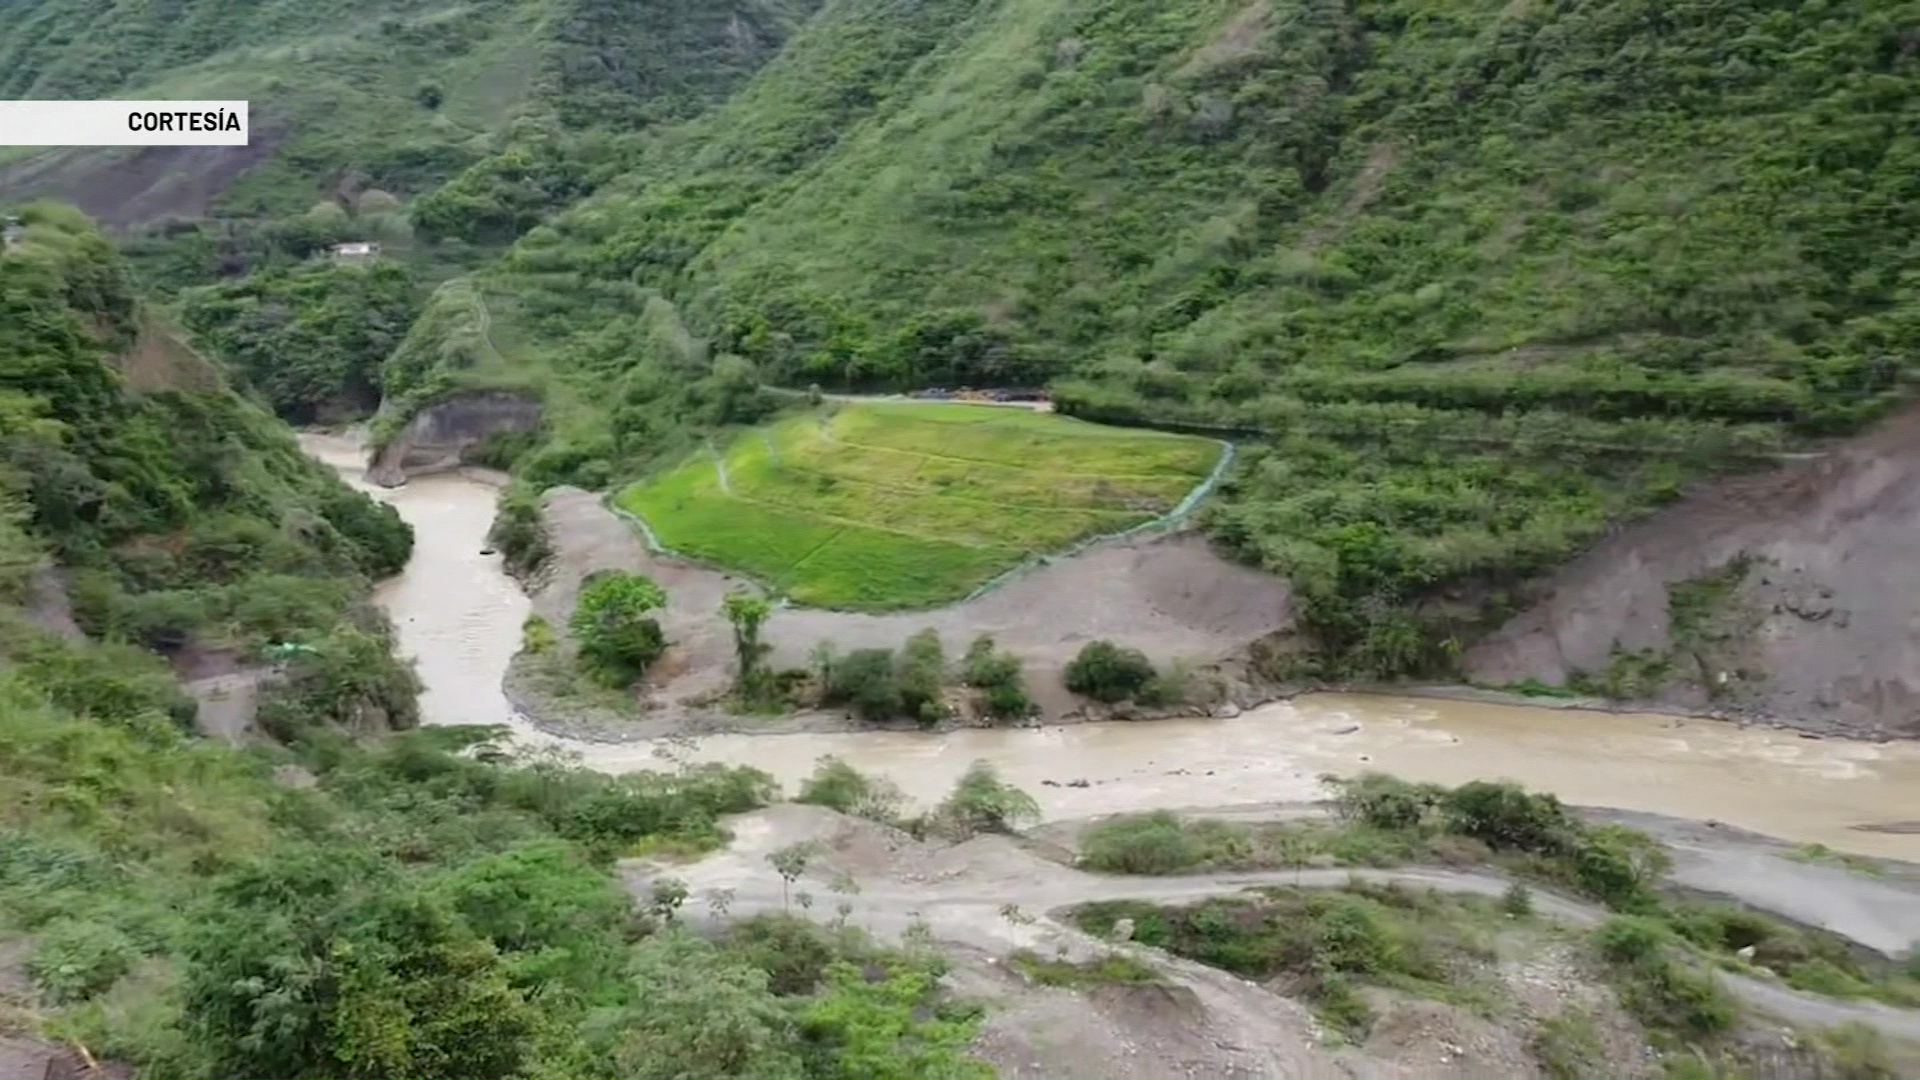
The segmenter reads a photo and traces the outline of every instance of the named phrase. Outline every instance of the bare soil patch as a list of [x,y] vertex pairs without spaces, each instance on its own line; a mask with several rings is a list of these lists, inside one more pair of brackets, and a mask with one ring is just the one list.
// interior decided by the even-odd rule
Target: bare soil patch
[[283,141],[286,131],[262,126],[251,132],[247,147],[64,148],[35,156],[0,169],[0,201],[18,201],[51,196],[73,204],[107,227],[130,228],[170,218],[194,219],[208,216],[213,202],[246,172],[269,157]]
[[[1920,561],[1912,558],[1912,538],[1920,528],[1920,410],[1909,410],[1875,431],[1815,457],[1711,486],[1603,541],[1538,587],[1536,604],[1466,653],[1465,667],[1478,683],[1510,684],[1532,679],[1558,686],[1577,673],[1606,673],[1621,652],[1663,656],[1672,671],[1650,700],[1673,707],[1783,723],[1803,730],[1872,738],[1920,737]],[[1707,632],[1675,623],[1672,590],[1728,570],[1747,560]]]

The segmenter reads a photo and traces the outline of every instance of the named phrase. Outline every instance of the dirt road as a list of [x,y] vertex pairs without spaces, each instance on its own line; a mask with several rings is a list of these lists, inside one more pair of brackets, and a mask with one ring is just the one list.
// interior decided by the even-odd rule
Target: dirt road
[[[1266,884],[1328,889],[1357,879],[1497,897],[1511,882],[1501,873],[1411,867],[1391,870],[1314,869],[1156,878],[1093,875],[1046,860],[1007,837],[980,837],[949,848],[924,844],[893,830],[811,806],[780,804],[731,820],[735,841],[727,849],[690,866],[664,867],[636,862],[622,866],[630,887],[643,894],[654,875],[678,876],[693,892],[692,909],[715,890],[730,890],[733,914],[783,910],[792,900],[767,861],[769,853],[800,842],[818,846],[796,890],[809,893],[815,911],[842,910],[853,923],[892,937],[923,919],[936,939],[976,958],[1004,957],[1015,949],[1063,950],[1082,959],[1112,949],[1058,920],[1061,909],[1095,900],[1132,899],[1182,904]],[[1328,1056],[1315,1047],[1313,1021],[1273,993],[1224,973],[1144,949],[1142,956],[1202,1001],[1220,1005],[1203,1010],[1208,1023],[1222,1025],[1221,1041],[1247,1054],[1210,1059],[1208,1075],[1325,1075],[1335,1068],[1380,1074],[1383,1064]],[[1851,1021],[1865,1022],[1890,1037],[1920,1042],[1920,1013],[1868,1002],[1831,999],[1724,972],[1725,987],[1751,1007],[1790,1023],[1824,1027]],[[1576,927],[1595,924],[1610,913],[1592,904],[1535,890],[1536,911]],[[1141,1052],[1164,1069],[1175,1065],[1163,1049],[1148,1047]],[[1261,1015],[1264,1028],[1244,1029],[1232,1018]]]

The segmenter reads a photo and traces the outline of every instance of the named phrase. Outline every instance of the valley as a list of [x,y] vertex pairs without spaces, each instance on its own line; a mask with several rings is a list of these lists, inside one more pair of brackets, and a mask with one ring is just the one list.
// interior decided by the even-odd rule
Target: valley
[[14,0],[0,6],[0,94],[25,99],[245,97],[257,125],[246,148],[0,148],[0,1076],[1053,1078],[1071,1076],[1895,1079],[1920,1068],[1920,303],[1920,16],[1911,0],[376,0]]

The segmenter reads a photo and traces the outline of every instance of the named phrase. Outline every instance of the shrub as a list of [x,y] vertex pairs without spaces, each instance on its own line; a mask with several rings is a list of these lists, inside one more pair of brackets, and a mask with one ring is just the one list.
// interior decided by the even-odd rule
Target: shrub
[[1637,916],[1617,916],[1607,920],[1598,930],[1597,938],[1603,956],[1617,963],[1632,963],[1658,956],[1673,939],[1673,934],[1665,924],[1653,919]]
[[522,650],[528,654],[540,655],[552,652],[557,645],[557,637],[549,623],[537,613],[530,613],[523,621]]
[[526,487],[515,487],[502,494],[486,541],[502,553],[504,566],[512,575],[525,576],[534,572],[551,556],[551,544],[544,526],[536,493]]
[[1009,832],[1022,821],[1039,818],[1039,808],[1030,795],[1000,779],[992,765],[985,761],[975,761],[967,769],[948,798],[935,812],[936,823],[946,832],[963,837],[985,832]]
[[1066,668],[1064,675],[1067,688],[1074,693],[1108,703],[1115,703],[1131,699],[1141,693],[1155,679],[1157,672],[1146,656],[1138,650],[1120,647],[1107,640],[1095,640],[1084,646]]
[[1411,829],[1420,826],[1446,792],[1436,785],[1411,783],[1383,773],[1367,772],[1349,780],[1323,774],[1322,781],[1335,789],[1335,813],[1343,819],[1381,829]]
[[646,614],[666,605],[666,594],[655,582],[643,575],[620,571],[607,571],[590,577],[581,591],[570,625],[583,662],[594,676],[609,686],[624,687],[640,677],[665,649],[666,641],[658,622]]
[[935,724],[946,717],[947,710],[942,698],[946,667],[942,643],[934,629],[925,629],[910,637],[901,650],[897,662],[897,681],[901,712],[925,725]]
[[882,720],[901,715],[902,699],[892,652],[885,649],[861,649],[833,659],[827,668],[823,699],[824,704],[850,706],[863,720]]
[[83,1000],[105,990],[130,970],[139,953],[133,942],[116,928],[98,923],[63,919],[43,930],[28,964],[28,971],[37,988],[53,1002],[59,1004]]
[[997,719],[1014,720],[1032,716],[1037,709],[1029,694],[1018,658],[1009,653],[997,650],[991,636],[981,635],[970,646],[962,663],[963,678],[967,685],[980,691],[980,707],[983,714]]
[[1670,858],[1657,842],[1644,834],[1619,826],[1606,826],[1578,833],[1570,842],[1574,881],[1582,891],[1618,910],[1636,910],[1653,904],[1652,886],[1670,865]]
[[1512,782],[1472,781],[1447,793],[1440,802],[1450,830],[1480,839],[1494,848],[1548,855],[1563,852],[1580,829],[1554,795],[1529,793]]
[[795,802],[824,806],[845,813],[881,822],[894,822],[905,797],[892,783],[883,778],[867,776],[837,757],[829,755],[820,759],[813,774],[803,781]]
[[1177,816],[1164,810],[1147,814],[1115,818],[1093,825],[1083,836],[1080,863],[1087,868],[1107,872],[1131,874],[1167,874],[1193,868],[1203,860],[1200,846]]

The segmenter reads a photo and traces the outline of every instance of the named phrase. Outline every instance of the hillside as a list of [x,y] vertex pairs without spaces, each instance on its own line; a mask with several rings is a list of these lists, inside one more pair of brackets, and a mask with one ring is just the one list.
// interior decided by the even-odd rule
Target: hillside
[[195,678],[255,668],[265,646],[292,643],[305,647],[262,696],[259,723],[281,738],[318,726],[367,731],[411,726],[416,720],[413,676],[391,657],[385,622],[365,604],[369,580],[396,572],[412,551],[409,527],[302,455],[283,425],[231,392],[212,365],[175,341],[136,297],[124,264],[90,222],[68,208],[39,203],[21,210],[25,233],[0,256],[0,486],[7,512],[0,534],[0,589],[11,606],[0,609],[0,654],[7,666],[43,686],[58,706],[98,720],[134,722],[156,709],[191,727],[196,710],[172,676]]
[[[748,0],[738,5],[647,4],[637,12],[605,0],[223,0],[180,5],[115,0],[25,0],[0,7],[0,96],[11,98],[242,98],[250,101],[256,132],[243,153],[205,149],[0,151],[0,199],[52,193],[119,226],[208,214],[241,219],[295,215],[327,196],[371,188],[407,197],[433,190],[488,156],[530,146],[576,153],[583,160],[542,162],[547,176],[582,187],[585,159],[613,152],[604,136],[691,114],[753,69],[780,43],[791,21],[806,14],[808,0]],[[467,180],[483,194],[522,179],[496,170]]]
[[1759,0],[1590,4],[1389,0],[1207,0],[1170,7],[1137,0],[1021,0],[1000,5],[843,0],[823,10],[726,103],[663,134],[630,171],[526,238],[466,288],[490,314],[492,354],[439,347],[475,306],[448,297],[388,366],[389,404],[403,412],[467,379],[533,388],[549,403],[549,436],[519,467],[537,479],[605,486],[693,449],[687,432],[764,416],[753,382],[848,388],[1051,382],[1063,412],[1130,423],[1179,421],[1267,433],[1255,439],[1210,517],[1215,536],[1244,558],[1292,578],[1303,601],[1293,674],[1378,675],[1448,671],[1457,648],[1515,605],[1514,588],[1563,561],[1615,521],[1668,501],[1699,477],[1752,467],[1793,444],[1853,429],[1901,396],[1920,323],[1915,281],[1920,66],[1910,3],[1878,0],[1806,5]]

